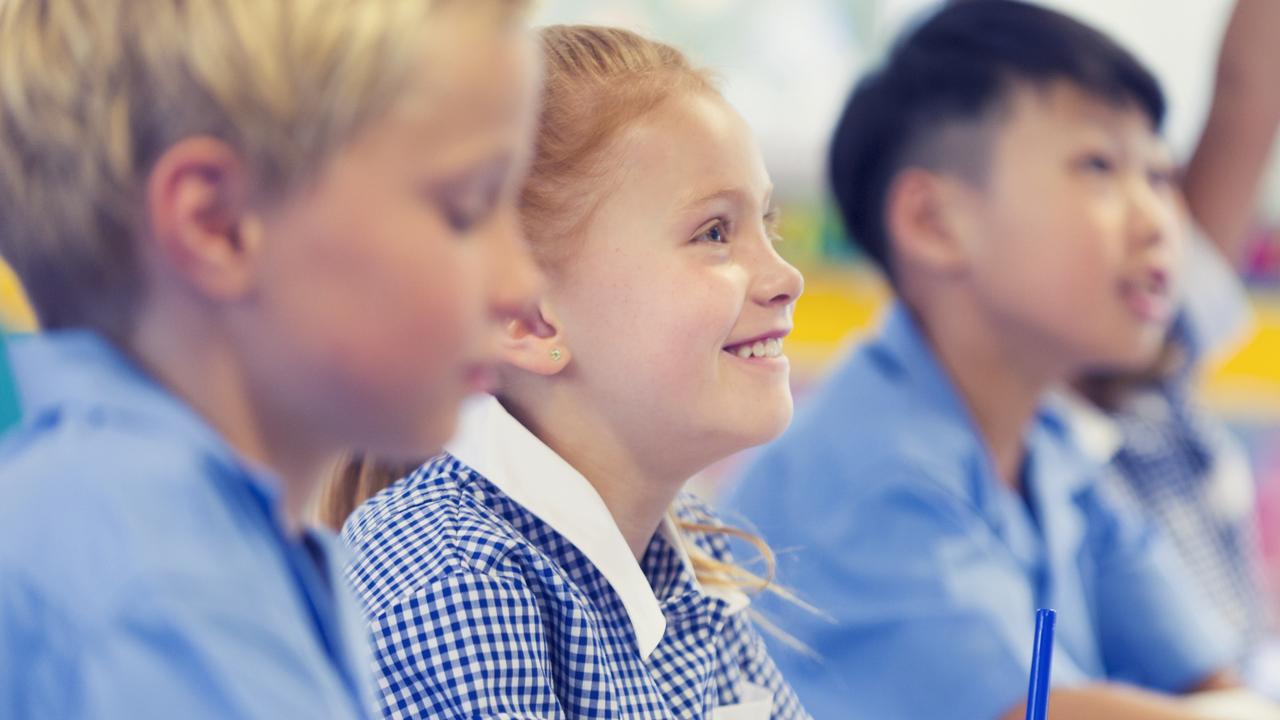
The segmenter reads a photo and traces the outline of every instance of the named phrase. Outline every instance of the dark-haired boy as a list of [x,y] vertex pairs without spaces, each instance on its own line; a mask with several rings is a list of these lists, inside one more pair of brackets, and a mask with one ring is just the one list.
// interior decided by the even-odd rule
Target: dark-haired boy
[[781,569],[781,581],[834,617],[836,623],[778,604],[769,606],[787,630],[822,657],[820,666],[778,659],[815,717],[917,718],[1020,718],[1030,663],[1032,618],[1036,607],[1056,607],[1060,613],[1053,667],[1053,718],[1193,718],[1170,695],[1231,685],[1219,622],[1196,596],[1167,546],[1139,519],[1122,514],[1094,481],[1097,472],[1040,406],[1048,389],[1088,369],[1142,367],[1159,350],[1173,312],[1174,270],[1183,237],[1171,160],[1158,134],[1165,107],[1157,82],[1134,58],[1102,34],[1056,12],[1019,2],[976,0],[948,6],[902,39],[883,67],[858,85],[839,124],[830,153],[835,196],[854,240],[888,275],[898,297],[879,333],[842,366],[784,439],[762,453],[733,500],[775,547],[797,548]]

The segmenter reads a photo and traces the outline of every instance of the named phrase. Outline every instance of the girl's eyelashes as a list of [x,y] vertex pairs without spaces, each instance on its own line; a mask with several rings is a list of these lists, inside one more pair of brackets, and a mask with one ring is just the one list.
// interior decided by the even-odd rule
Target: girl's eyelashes
[[[730,226],[728,221],[722,218],[717,218],[703,225],[693,236],[692,241],[696,243],[729,244]],[[776,208],[770,210],[762,216],[762,222],[766,237],[772,242],[778,242],[783,239],[778,230],[780,213]]]
[[699,243],[728,244],[728,223],[722,219],[718,218],[702,226],[695,234],[692,241]]
[[762,216],[767,237],[774,243],[780,242],[784,239],[779,230],[781,211],[776,207],[771,209]]

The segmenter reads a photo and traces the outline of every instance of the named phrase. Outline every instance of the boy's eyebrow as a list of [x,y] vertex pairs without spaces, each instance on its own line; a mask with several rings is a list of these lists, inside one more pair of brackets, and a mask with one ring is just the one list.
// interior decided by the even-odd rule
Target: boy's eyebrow
[[[750,205],[754,199],[751,194],[741,187],[726,187],[714,192],[693,196],[681,201],[678,206],[678,212],[683,212],[713,200],[723,199],[743,205]],[[769,185],[764,191],[762,206],[768,209],[771,202],[774,189],[774,185]]]

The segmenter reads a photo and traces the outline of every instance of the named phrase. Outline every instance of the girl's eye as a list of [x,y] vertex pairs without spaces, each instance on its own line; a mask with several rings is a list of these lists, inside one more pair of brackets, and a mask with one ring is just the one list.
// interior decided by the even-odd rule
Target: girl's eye
[[779,229],[780,221],[780,211],[775,208],[769,210],[763,217],[767,237],[775,244],[784,241]]
[[725,224],[722,220],[717,220],[706,226],[694,236],[694,242],[708,242],[718,244],[726,244],[728,240],[727,232]]

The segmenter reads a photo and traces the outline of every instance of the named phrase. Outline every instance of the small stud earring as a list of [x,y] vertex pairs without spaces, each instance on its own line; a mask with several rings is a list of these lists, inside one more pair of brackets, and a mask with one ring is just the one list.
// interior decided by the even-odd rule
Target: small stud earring
[[562,352],[559,348],[552,348],[550,351],[550,356],[553,361],[560,361],[563,355]]

